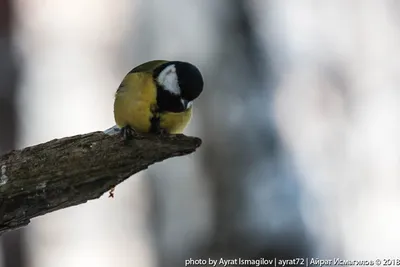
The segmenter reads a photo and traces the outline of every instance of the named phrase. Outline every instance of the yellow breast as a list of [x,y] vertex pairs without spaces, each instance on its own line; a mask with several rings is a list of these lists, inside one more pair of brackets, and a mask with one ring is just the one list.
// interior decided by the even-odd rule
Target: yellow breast
[[182,133],[189,122],[191,118],[192,112],[192,108],[190,108],[185,111],[180,113],[173,113],[169,112],[161,114],[160,115],[160,126],[168,132],[172,134],[175,134]]

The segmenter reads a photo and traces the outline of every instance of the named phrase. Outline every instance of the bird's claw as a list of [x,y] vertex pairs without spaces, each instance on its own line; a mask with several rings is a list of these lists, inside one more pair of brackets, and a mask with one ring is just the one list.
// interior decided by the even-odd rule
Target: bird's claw
[[129,140],[133,139],[134,136],[137,136],[137,133],[133,128],[128,125],[129,126],[124,126],[121,130],[121,134],[124,140]]
[[167,130],[163,128],[159,128],[159,130],[157,134],[161,136],[165,136],[169,135],[168,131]]

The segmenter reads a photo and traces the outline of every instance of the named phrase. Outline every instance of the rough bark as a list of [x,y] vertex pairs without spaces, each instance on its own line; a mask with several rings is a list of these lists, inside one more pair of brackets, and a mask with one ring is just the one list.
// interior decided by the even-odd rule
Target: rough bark
[[20,150],[14,150],[0,157],[0,234],[5,232],[28,224],[30,219],[53,211],[83,203],[89,200],[98,198],[103,194],[135,173],[145,169],[150,165],[168,158],[192,153],[202,144],[199,138],[178,135],[161,137],[153,136],[139,136],[128,142],[124,142],[119,135],[110,136],[100,132],[87,134],[58,139]]

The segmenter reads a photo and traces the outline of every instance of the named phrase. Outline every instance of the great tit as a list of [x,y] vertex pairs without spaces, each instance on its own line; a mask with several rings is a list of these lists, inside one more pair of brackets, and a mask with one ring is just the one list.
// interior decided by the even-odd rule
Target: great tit
[[114,116],[116,124],[120,128],[123,135],[128,138],[135,133],[173,134],[182,133],[192,117],[192,102],[202,93],[204,84],[202,76],[198,68],[191,64],[186,62],[178,61],[154,60],[142,64],[134,68],[126,75],[115,94],[114,111]]

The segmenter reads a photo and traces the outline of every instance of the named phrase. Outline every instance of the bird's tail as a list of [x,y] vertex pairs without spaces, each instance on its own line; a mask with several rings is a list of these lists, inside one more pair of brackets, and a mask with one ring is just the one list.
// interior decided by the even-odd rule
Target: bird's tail
[[114,135],[120,133],[120,128],[116,125],[112,126],[112,127],[107,129],[104,131],[103,132],[108,135]]

